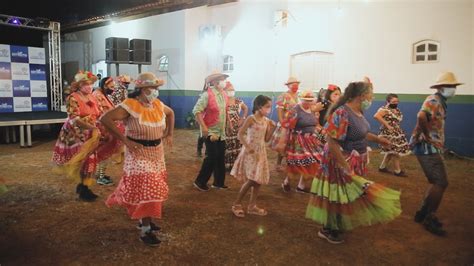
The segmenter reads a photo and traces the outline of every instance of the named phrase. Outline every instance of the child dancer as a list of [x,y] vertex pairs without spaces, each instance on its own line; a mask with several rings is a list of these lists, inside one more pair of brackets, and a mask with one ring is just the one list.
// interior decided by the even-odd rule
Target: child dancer
[[[243,145],[243,147],[238,156],[231,171],[231,175],[240,180],[245,182],[242,186],[237,199],[232,206],[232,211],[236,217],[245,217],[244,211],[241,203],[243,198],[252,187],[251,196],[247,211],[247,213],[256,215],[265,216],[267,211],[256,206],[256,201],[261,184],[268,184],[270,175],[265,144],[271,137],[276,126],[274,122],[266,117],[270,114],[272,105],[271,99],[267,96],[259,95],[253,100],[253,114],[246,119],[238,134],[238,138]],[[246,138],[243,137],[246,132]]]

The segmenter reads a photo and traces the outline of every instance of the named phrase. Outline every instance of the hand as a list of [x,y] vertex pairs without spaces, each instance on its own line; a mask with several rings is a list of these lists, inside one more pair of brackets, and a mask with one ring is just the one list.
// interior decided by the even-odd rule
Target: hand
[[324,107],[323,103],[319,102],[314,104],[311,106],[311,111],[314,112],[319,112],[324,109]]
[[385,147],[387,147],[391,145],[391,142],[387,139],[383,137],[378,136],[380,137],[378,137],[379,143],[380,144]]
[[275,121],[274,121],[270,119],[268,119],[267,123],[269,127],[274,128],[276,127],[276,125]]
[[131,152],[134,153],[140,152],[144,147],[142,144],[132,141],[128,139],[127,138],[124,142],[124,143]]
[[207,138],[208,134],[208,128],[207,127],[203,127],[201,128],[202,136],[202,137]]
[[241,127],[245,121],[245,118],[240,118],[238,122],[238,126]]
[[164,143],[169,149],[170,151],[173,147],[173,137],[172,135],[168,135],[164,137]]

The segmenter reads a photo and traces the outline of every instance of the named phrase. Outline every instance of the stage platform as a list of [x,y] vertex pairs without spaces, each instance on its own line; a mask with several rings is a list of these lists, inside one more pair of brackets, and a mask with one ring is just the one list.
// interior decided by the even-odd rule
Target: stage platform
[[[12,137],[12,141],[16,143],[16,132],[15,127],[19,127],[20,137],[20,147],[32,147],[32,133],[31,126],[34,125],[53,124],[60,123],[64,123],[67,117],[67,113],[63,112],[51,111],[39,111],[37,112],[30,112],[8,113],[0,113],[0,127],[6,127],[5,141],[8,143],[10,142],[10,134]],[[26,146],[25,143],[25,126],[26,128]]]

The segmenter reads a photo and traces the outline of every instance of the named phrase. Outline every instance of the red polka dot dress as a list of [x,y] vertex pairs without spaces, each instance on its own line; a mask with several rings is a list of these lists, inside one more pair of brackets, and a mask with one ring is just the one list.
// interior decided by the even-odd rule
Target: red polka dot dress
[[[163,143],[157,146],[146,147],[140,152],[134,153],[127,149],[125,150],[124,170],[123,175],[116,190],[109,197],[106,202],[106,206],[119,205],[125,207],[132,219],[139,219],[147,217],[161,218],[162,210],[162,203],[167,199],[168,195],[167,175],[164,154]],[[162,103],[157,99],[148,108],[135,99],[127,99],[119,105],[130,114],[129,118],[125,120],[126,128],[126,136],[138,140],[156,140],[161,138],[166,127],[165,116]]]

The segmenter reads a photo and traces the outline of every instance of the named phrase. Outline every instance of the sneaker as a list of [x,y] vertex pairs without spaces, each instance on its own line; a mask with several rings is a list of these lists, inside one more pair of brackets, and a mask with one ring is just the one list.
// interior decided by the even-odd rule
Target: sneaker
[[446,231],[440,226],[439,226],[433,221],[432,216],[428,216],[423,222],[423,225],[426,230],[435,235],[440,236],[444,236],[446,235]]
[[295,189],[296,192],[299,193],[310,193],[310,191],[306,189],[302,189],[297,186]]
[[145,244],[148,246],[153,246],[151,247],[158,246],[161,242],[151,230],[147,232],[146,232],[144,236],[140,236],[140,240]]
[[[417,211],[414,217],[414,221],[417,223],[422,223],[425,219],[427,215],[427,214],[422,213],[421,211]],[[435,226],[442,227],[443,225],[443,223],[439,221],[439,219],[433,214],[431,214],[431,220]]]
[[285,184],[286,183],[282,183],[281,186],[283,190],[285,193],[289,193],[291,191],[291,187],[289,183]]
[[339,244],[344,243],[344,241],[340,236],[338,232],[339,231],[324,229],[320,229],[318,232],[318,237],[323,238],[321,239],[326,239],[329,243],[334,244]]
[[228,189],[229,187],[225,185],[224,186],[220,186],[212,185],[210,186],[215,189],[220,189],[218,190],[223,189]]
[[[161,229],[161,227],[157,225],[152,222],[150,222],[150,228],[152,229],[149,229],[153,232],[162,230]],[[141,230],[142,226],[141,222],[140,224],[139,222],[136,227],[137,229]]]
[[96,182],[98,183],[96,184],[107,186],[109,186],[113,184],[113,181],[109,179],[105,178],[107,177],[101,177],[103,178],[98,178]]
[[398,173],[394,172],[393,174],[396,176],[403,177],[408,177],[408,175],[402,170]]
[[206,191],[208,191],[211,189],[206,185],[200,185],[195,182],[192,184],[200,191],[204,191],[202,192]]

